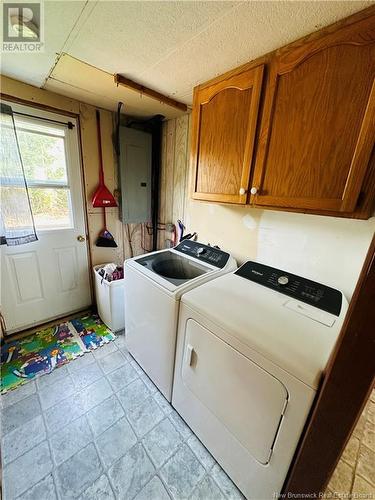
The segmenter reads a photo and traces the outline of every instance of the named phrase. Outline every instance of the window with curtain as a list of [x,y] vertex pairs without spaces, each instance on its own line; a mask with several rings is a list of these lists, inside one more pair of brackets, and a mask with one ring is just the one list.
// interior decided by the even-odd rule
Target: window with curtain
[[0,150],[0,197],[1,215],[0,219],[1,243],[11,246],[34,242],[38,239],[36,234],[27,183],[25,176],[24,166],[22,161],[12,108],[8,105],[1,103],[1,120],[0,125],[1,129]]

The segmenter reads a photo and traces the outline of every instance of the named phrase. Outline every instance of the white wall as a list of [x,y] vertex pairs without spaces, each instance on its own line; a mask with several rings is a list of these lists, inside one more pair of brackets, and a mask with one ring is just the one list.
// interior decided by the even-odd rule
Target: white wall
[[189,231],[197,231],[200,241],[218,245],[223,249],[230,251],[240,263],[249,260],[255,260],[317,281],[342,290],[349,301],[353,292],[370,243],[375,230],[375,217],[366,221],[273,211],[198,202],[191,200],[187,202],[185,218]]

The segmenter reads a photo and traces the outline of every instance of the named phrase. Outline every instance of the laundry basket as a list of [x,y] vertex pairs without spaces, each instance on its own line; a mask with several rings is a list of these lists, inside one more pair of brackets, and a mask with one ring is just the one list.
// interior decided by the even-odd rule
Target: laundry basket
[[99,270],[105,266],[105,264],[94,266],[96,302],[97,302],[98,313],[102,321],[114,332],[124,329],[125,325],[124,302],[124,279],[120,279],[112,281],[108,281],[99,274]]

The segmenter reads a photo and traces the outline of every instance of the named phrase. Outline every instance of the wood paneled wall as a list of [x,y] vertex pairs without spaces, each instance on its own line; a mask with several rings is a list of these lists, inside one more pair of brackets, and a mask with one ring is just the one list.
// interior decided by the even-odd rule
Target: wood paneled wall
[[164,224],[172,223],[176,224],[177,219],[184,221],[186,214],[186,205],[188,189],[188,176],[189,172],[188,163],[189,141],[190,113],[177,118],[163,122],[162,137],[162,153],[159,206],[159,219],[160,227],[158,233],[158,249],[165,248],[173,236],[172,233],[163,229]]

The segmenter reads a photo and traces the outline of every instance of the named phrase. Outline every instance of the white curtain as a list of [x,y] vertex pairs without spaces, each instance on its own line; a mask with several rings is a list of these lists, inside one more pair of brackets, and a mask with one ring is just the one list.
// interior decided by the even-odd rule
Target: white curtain
[[10,246],[23,244],[32,242],[38,239],[36,233],[24,171],[22,160],[19,148],[13,114],[10,106],[1,103],[1,119],[0,164],[0,179],[1,211],[0,229],[1,243],[6,244]]

